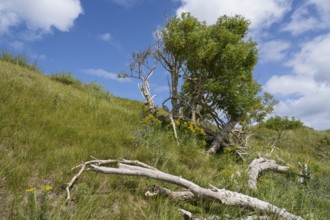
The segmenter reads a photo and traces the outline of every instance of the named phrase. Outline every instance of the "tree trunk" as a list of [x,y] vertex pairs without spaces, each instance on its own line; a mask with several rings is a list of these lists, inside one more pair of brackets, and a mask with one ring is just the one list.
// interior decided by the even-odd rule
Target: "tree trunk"
[[148,105],[148,112],[153,115],[155,115],[157,111],[157,108],[154,102],[153,98],[150,94],[150,89],[148,81],[148,78],[143,80],[143,84],[139,86],[140,90],[146,101]]
[[230,141],[229,140],[229,135],[230,133],[234,128],[238,122],[234,120],[233,120],[231,121],[230,121],[225,125],[223,129],[216,133],[215,137],[211,145],[211,146],[207,151],[208,154],[214,154],[218,152],[221,148],[226,147],[230,147],[231,145]]
[[179,117],[179,113],[180,109],[178,95],[178,82],[179,74],[176,68],[175,67],[172,71],[171,76],[172,83],[171,94],[172,113],[172,115],[174,119],[178,119]]

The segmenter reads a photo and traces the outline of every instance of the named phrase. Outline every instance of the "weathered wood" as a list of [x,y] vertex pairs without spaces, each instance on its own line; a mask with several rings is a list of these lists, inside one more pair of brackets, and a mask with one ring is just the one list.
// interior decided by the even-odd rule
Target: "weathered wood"
[[221,148],[226,147],[230,147],[231,144],[230,144],[228,139],[229,137],[230,132],[233,130],[237,123],[237,121],[230,121],[218,132],[215,135],[215,137],[212,143],[210,148],[207,151],[208,154],[216,154]]
[[92,164],[89,160],[81,165],[83,166],[77,175],[74,176],[67,188],[68,192],[77,179],[86,168],[84,167],[88,166],[89,170],[106,174],[113,174],[133,176],[141,176],[163,181],[174,184],[192,192],[195,198],[200,198],[212,200],[228,205],[234,205],[241,206],[252,209],[256,210],[263,213],[275,213],[279,218],[291,220],[301,220],[302,218],[298,216],[292,214],[283,209],[269,203],[247,195],[242,194],[237,192],[233,192],[225,189],[219,189],[215,187],[211,189],[204,188],[184,178],[166,173],[159,170],[151,169],[144,166],[133,165],[129,165],[130,161],[128,160],[123,161],[117,160],[117,167],[110,167],[100,166],[98,162],[94,160]]
[[158,186],[156,189],[150,190],[145,193],[145,196],[152,197],[154,196],[165,195],[175,200],[181,201],[190,200],[194,198],[194,194],[190,191],[189,190],[181,191],[176,192],[166,188]]
[[257,180],[260,174],[265,171],[270,170],[281,173],[286,172],[289,170],[289,167],[285,166],[278,165],[275,160],[270,160],[263,158],[256,158],[258,159],[254,159],[250,164],[248,168],[248,172],[249,178],[248,183],[248,187],[254,190],[258,189],[257,188]]

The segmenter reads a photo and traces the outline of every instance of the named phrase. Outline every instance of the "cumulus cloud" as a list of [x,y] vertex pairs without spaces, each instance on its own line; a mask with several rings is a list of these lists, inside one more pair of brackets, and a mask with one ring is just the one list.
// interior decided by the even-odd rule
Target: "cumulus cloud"
[[128,82],[132,81],[128,78],[119,78],[117,74],[113,73],[110,72],[103,69],[85,69],[87,70],[83,70],[83,72],[91,75],[108,79],[113,80],[115,80],[119,82]]
[[312,40],[302,44],[301,48],[286,65],[292,69],[292,73],[279,76],[273,76],[266,84],[264,88],[265,90],[274,94],[282,96],[282,100],[276,109],[277,113],[284,116],[297,116],[308,125],[318,129],[330,129],[330,104],[329,100],[330,88],[330,63],[327,58],[330,57],[330,34],[325,35],[316,37]]
[[0,3],[0,12],[1,16],[0,23],[0,34],[8,34],[12,28],[25,26],[24,28],[32,32],[40,32],[45,33],[50,32],[53,27],[61,31],[68,31],[73,25],[75,20],[83,11],[80,0],[25,0],[2,0]]
[[293,59],[288,62],[288,66],[292,67],[294,71],[301,75],[308,76],[313,76],[315,81],[320,82],[326,82],[330,84],[330,64],[329,60],[330,54],[330,34],[327,34],[316,37],[312,40],[302,45],[302,48],[299,53],[296,54]]
[[328,28],[330,27],[330,22],[329,24],[330,16],[330,0],[307,0],[293,12],[290,19],[290,22],[283,26],[283,30],[291,32],[294,35],[298,35],[304,33],[308,31],[316,31]]
[[273,41],[264,42],[260,44],[259,49],[260,58],[262,62],[272,62],[281,61],[287,56],[287,52],[290,48],[291,47],[291,43],[287,41],[279,40],[271,40]]
[[111,34],[109,33],[105,33],[100,35],[97,37],[101,40],[106,41],[110,41],[112,38]]
[[266,28],[270,26],[274,23],[279,21],[283,16],[291,7],[292,0],[251,0],[247,1],[237,0],[202,0],[204,1],[196,0],[181,0],[182,5],[177,11],[178,16],[183,12],[190,12],[194,16],[201,20],[205,20],[209,25],[215,22],[217,18],[223,15],[228,15],[232,16],[237,14],[242,15],[251,21],[251,29],[259,29]]

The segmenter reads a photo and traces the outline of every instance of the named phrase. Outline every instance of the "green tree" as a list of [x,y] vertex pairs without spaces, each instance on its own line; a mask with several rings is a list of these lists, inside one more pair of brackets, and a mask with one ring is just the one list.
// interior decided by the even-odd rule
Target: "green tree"
[[[153,50],[153,56],[164,68],[170,74],[170,97],[163,102],[163,107],[167,109],[164,103],[171,100],[172,108],[170,115],[175,119],[182,117],[187,120],[191,120],[196,123],[201,122],[200,126],[207,124],[215,124],[217,129],[209,132],[210,135],[214,136],[214,140],[208,153],[216,153],[220,148],[231,147],[235,144],[230,138],[231,131],[238,125],[244,126],[254,121],[260,122],[273,108],[275,102],[270,94],[261,94],[261,86],[253,79],[253,70],[257,61],[257,50],[256,43],[250,39],[246,39],[249,25],[249,21],[240,16],[229,17],[225,16],[220,17],[214,25],[208,25],[204,22],[199,21],[188,13],[184,13],[179,17],[174,17],[168,20],[163,29],[156,33],[157,43]],[[180,89],[180,78],[182,76],[182,86]]]
[[276,131],[278,137],[274,138],[278,141],[282,139],[286,131],[295,129],[303,127],[303,123],[299,120],[298,120],[293,117],[290,119],[287,117],[274,116],[274,117],[269,118],[268,120],[263,123],[263,126],[269,129]]
[[[257,61],[257,52],[256,43],[249,39],[245,40],[248,30],[249,22],[241,16],[230,17],[224,16],[219,18],[216,24],[208,26],[204,23],[200,23],[199,28],[195,28],[189,36],[194,36],[185,51],[186,70],[184,75],[183,96],[188,104],[186,107],[193,120],[197,114],[201,117],[211,119],[211,122],[216,124],[218,128],[214,140],[208,153],[216,153],[220,148],[233,146],[233,144],[229,137],[235,126],[239,124],[243,125],[253,121],[261,121],[265,115],[271,111],[275,102],[270,94],[261,94],[261,87],[253,78],[253,70]],[[185,15],[180,18],[185,20]]]
[[170,96],[168,100],[171,100],[172,108],[171,112],[174,119],[178,119],[180,115],[180,111],[179,84],[179,79],[182,75],[185,67],[185,63],[187,58],[187,53],[193,42],[195,37],[195,30],[203,25],[196,19],[188,14],[183,13],[181,18],[175,17],[172,18],[167,22],[162,30],[156,33],[157,44],[156,45],[154,55],[155,59],[161,63],[165,70],[169,72],[170,76]]

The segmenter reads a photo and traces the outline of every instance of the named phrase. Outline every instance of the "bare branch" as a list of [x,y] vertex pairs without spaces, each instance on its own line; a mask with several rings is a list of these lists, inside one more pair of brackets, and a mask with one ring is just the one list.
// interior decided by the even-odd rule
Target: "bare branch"
[[70,190],[76,181],[80,176],[85,169],[86,168],[86,164],[84,163],[81,167],[80,171],[74,176],[68,184],[66,188],[67,193],[67,197],[66,201],[69,201],[71,199],[71,195]]
[[118,159],[118,163],[119,162],[123,164],[133,165],[142,167],[153,170],[159,170],[154,167],[144,163],[137,160],[130,160],[122,159]]

